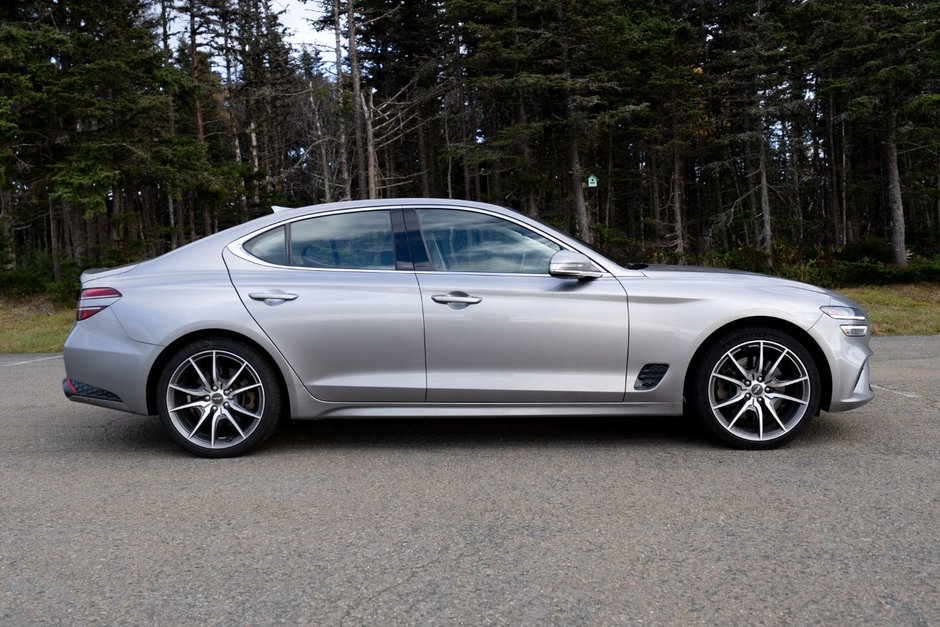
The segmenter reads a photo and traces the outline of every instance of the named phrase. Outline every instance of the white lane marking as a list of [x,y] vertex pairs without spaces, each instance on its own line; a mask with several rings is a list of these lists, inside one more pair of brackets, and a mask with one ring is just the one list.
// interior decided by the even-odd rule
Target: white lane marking
[[872,387],[876,389],[888,392],[905,397],[915,399],[921,399],[922,397],[918,395],[911,393],[903,392],[883,387],[875,384],[871,384]]
[[47,357],[5,364],[1,365],[4,367],[10,367],[45,361],[56,359],[60,359],[63,357],[60,355],[56,355],[58,356]]

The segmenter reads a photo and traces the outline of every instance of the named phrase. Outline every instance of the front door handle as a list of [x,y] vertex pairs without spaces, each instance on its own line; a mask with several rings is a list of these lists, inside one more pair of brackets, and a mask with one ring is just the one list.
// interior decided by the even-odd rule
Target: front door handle
[[250,293],[249,297],[254,300],[259,301],[291,301],[297,299],[298,295],[296,294],[284,292],[280,290],[270,290],[272,291]]
[[456,291],[445,294],[434,295],[431,297],[434,302],[442,304],[453,305],[469,305],[481,303],[482,298],[469,295],[464,292]]

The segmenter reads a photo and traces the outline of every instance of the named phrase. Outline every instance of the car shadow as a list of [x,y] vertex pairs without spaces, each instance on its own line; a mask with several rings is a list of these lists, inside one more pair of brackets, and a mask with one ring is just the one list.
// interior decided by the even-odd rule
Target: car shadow
[[637,446],[685,445],[695,447],[712,447],[712,443],[693,421],[683,417],[630,417],[612,418],[507,417],[493,418],[420,418],[342,419],[285,422],[263,447],[269,449],[362,448],[366,447],[401,448],[539,446],[565,446],[577,444],[626,444]]
[[[625,416],[604,418],[562,417],[421,418],[285,420],[258,452],[370,449],[411,449],[503,447],[551,447],[562,448],[577,445],[618,446],[650,448],[728,449],[689,416]],[[164,431],[158,418],[125,414],[116,419],[101,422],[100,429],[83,430],[80,448],[123,453],[149,451],[161,455],[167,454],[190,455],[175,445]],[[868,432],[864,428],[841,414],[824,413],[811,423],[797,438],[801,447],[829,447],[835,442],[852,443],[865,438]]]
[[[634,447],[664,447],[721,448],[694,420],[681,416],[628,416],[605,418],[561,417],[419,418],[285,420],[271,437],[256,451],[265,452],[337,449],[410,449],[502,447],[566,447],[576,445],[624,445]],[[159,455],[169,454],[190,455],[175,445],[165,432],[157,417],[125,414],[114,417],[108,420],[101,419],[94,429],[86,429],[81,432],[79,449],[123,454],[149,452]]]

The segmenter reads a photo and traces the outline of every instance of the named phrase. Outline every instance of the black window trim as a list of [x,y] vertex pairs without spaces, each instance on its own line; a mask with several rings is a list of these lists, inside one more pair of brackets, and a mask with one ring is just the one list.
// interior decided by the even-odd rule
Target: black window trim
[[402,210],[407,231],[410,258],[413,260],[413,267],[415,271],[435,271],[429,257],[424,239],[417,216],[415,208],[406,208]]

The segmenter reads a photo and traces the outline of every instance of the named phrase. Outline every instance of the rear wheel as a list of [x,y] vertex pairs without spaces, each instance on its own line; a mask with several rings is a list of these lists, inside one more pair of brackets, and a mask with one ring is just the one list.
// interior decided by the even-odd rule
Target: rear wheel
[[820,400],[820,379],[817,366],[804,346],[790,335],[773,329],[755,327],[733,331],[719,338],[709,346],[691,373],[688,401],[694,412],[709,430],[726,443],[739,448],[759,449],[777,446],[793,438],[818,411]]
[[161,421],[172,438],[186,450],[204,457],[227,457],[239,455],[256,447],[269,437],[276,427],[281,412],[282,396],[276,373],[267,358],[249,345],[226,338],[216,338],[197,341],[182,348],[166,364],[159,381],[157,395],[158,408]]

